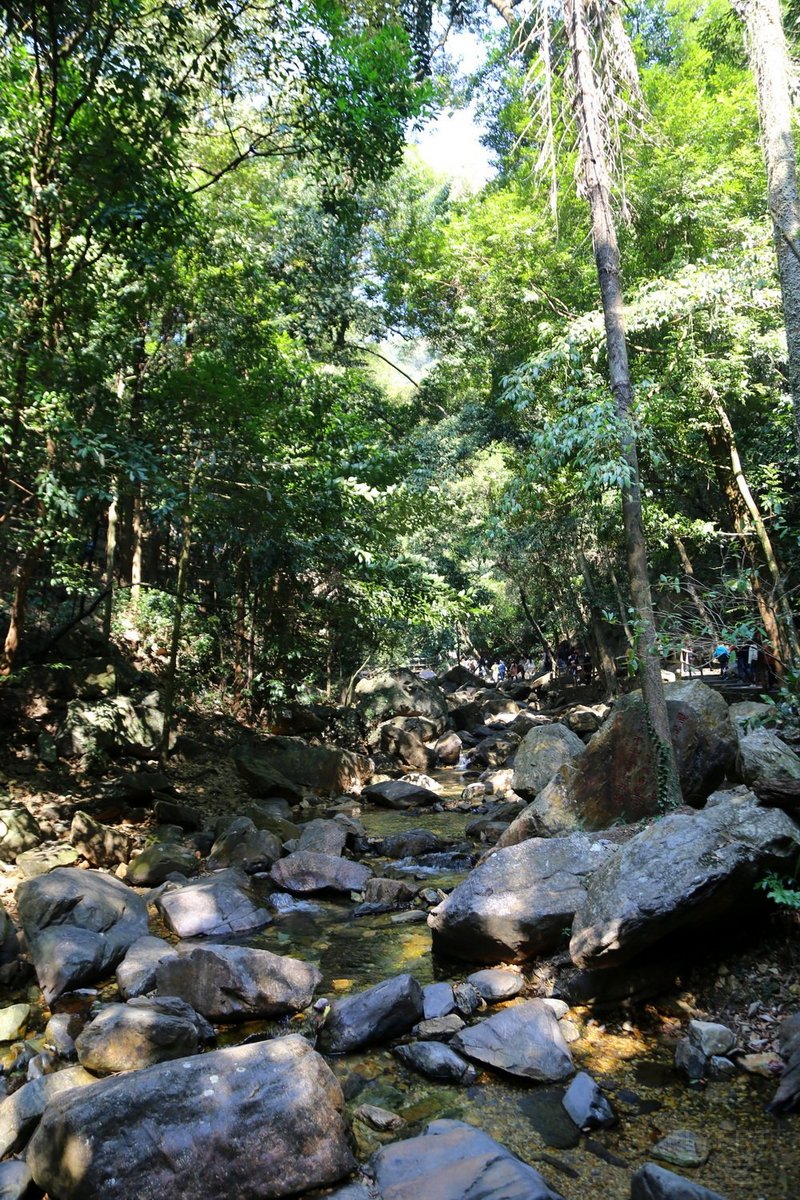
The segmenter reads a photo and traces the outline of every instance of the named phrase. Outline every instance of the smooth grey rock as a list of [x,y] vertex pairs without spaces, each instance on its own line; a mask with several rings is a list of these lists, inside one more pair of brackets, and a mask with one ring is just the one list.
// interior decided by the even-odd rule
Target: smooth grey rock
[[721,1081],[729,1079],[737,1073],[737,1069],[735,1063],[729,1058],[722,1056],[714,1055],[708,1060],[707,1069],[707,1074],[708,1078],[714,1081]]
[[247,875],[230,867],[163,893],[155,903],[169,928],[181,938],[222,936],[250,931],[271,923],[272,917],[249,889]]
[[162,938],[148,935],[131,944],[116,971],[116,979],[121,996],[126,999],[142,995],[153,990],[156,982],[156,968],[163,959],[177,955],[177,950]]
[[464,1021],[457,1013],[451,1013],[445,1016],[432,1018],[424,1020],[413,1027],[412,1033],[415,1038],[421,1041],[434,1040],[446,1041],[466,1026]]
[[153,808],[156,819],[161,824],[169,824],[176,825],[186,831],[200,831],[203,827],[203,818],[201,813],[192,806],[160,795],[154,802]]
[[363,992],[333,1002],[327,1022],[322,1028],[320,1039],[323,1048],[334,1054],[347,1053],[371,1043],[388,1040],[408,1032],[423,1016],[423,994],[420,985],[411,975],[404,974],[382,982]]
[[631,1177],[631,1200],[726,1200],[721,1194],[710,1190],[701,1185],[651,1163],[647,1163]]
[[161,1062],[184,1057],[197,1053],[199,1048],[199,1031],[197,1017],[188,1004],[176,997],[148,999],[139,997],[126,1004],[108,1004],[83,1030],[75,1042],[79,1063],[88,1070],[99,1075],[142,1069]]
[[42,990],[49,1003],[64,992],[102,978],[117,965],[133,942],[147,933],[147,911],[145,902],[117,879],[94,872],[71,868],[57,868],[46,875],[21,883],[16,894],[18,909]]
[[156,988],[161,995],[180,996],[197,1012],[212,1020],[224,1022],[262,1017],[273,1017],[301,1011],[310,1004],[322,976],[316,967],[291,957],[277,955],[267,950],[230,945],[179,946],[178,953],[163,959],[156,968]]
[[309,851],[297,851],[274,863],[270,873],[273,880],[280,888],[296,894],[306,894],[330,890],[347,893],[362,890],[373,874],[371,869],[361,864],[339,856]]
[[61,1092],[94,1084],[98,1081],[82,1067],[76,1065],[54,1073],[44,1075],[27,1083],[0,1102],[0,1156],[18,1152],[25,1146],[48,1103]]
[[452,985],[442,982],[428,985],[423,989],[424,1016],[426,1020],[449,1015],[455,1009],[455,1002]]
[[418,1041],[394,1047],[394,1054],[406,1065],[438,1081],[454,1083],[463,1086],[471,1086],[477,1079],[477,1072],[473,1066],[448,1046],[438,1041]]
[[574,1077],[562,1099],[563,1105],[573,1122],[582,1130],[613,1127],[617,1123],[618,1119],[611,1104],[595,1080],[586,1072],[581,1071]]
[[11,802],[6,799],[0,799],[0,860],[14,863],[19,855],[38,846],[44,838],[37,821],[25,806],[18,802]]
[[371,1166],[381,1200],[466,1200],[561,1200],[537,1171],[517,1158],[483,1131],[460,1121],[438,1120],[431,1123],[422,1135],[381,1148],[372,1158]]
[[268,1200],[336,1182],[356,1166],[347,1144],[341,1091],[330,1069],[304,1038],[292,1036],[178,1060],[97,1082],[91,1089],[62,1096],[50,1103],[28,1150],[28,1163],[37,1185],[62,1200],[154,1200],[176,1196],[184,1200],[238,1200],[255,1195]]
[[800,1108],[800,1012],[796,1012],[785,1018],[781,1023],[779,1031],[779,1052],[785,1063],[776,1092],[767,1110],[776,1114],[795,1112]]
[[51,1050],[60,1058],[72,1061],[76,1059],[75,1044],[74,1040],[83,1026],[83,1018],[77,1013],[56,1013],[49,1018],[44,1033],[44,1045],[46,1050]]
[[213,868],[222,868],[231,867],[238,868],[249,874],[267,871],[281,857],[282,849],[280,839],[268,830],[259,829],[249,817],[241,816],[230,822],[223,833],[213,843],[209,857],[209,866]]
[[688,1034],[690,1041],[707,1057],[718,1055],[726,1055],[734,1046],[736,1041],[734,1032],[725,1025],[693,1019],[689,1021]]
[[572,762],[567,762],[558,770],[530,804],[514,818],[506,830],[502,832],[497,841],[498,848],[513,846],[533,837],[562,837],[578,831],[581,824],[581,814],[572,791],[575,772]]
[[199,863],[195,850],[190,847],[170,842],[155,842],[129,862],[126,875],[126,882],[133,887],[155,887],[166,881],[171,874],[178,874],[186,876],[197,874]]
[[563,942],[576,910],[585,903],[587,881],[617,850],[609,843],[578,833],[566,838],[534,839],[491,853],[427,918],[433,933],[433,948],[439,953],[472,961],[492,963],[530,958],[548,952]]
[[426,787],[401,780],[391,780],[371,785],[363,790],[362,795],[364,799],[381,807],[400,809],[429,806],[439,802],[439,797],[437,793]]
[[674,930],[711,917],[718,917],[739,903],[750,908],[754,883],[769,869],[782,870],[800,851],[800,828],[783,811],[760,808],[753,793],[739,790],[718,796],[716,802],[695,813],[674,812],[644,829],[623,845],[588,881],[585,897],[575,913],[570,952],[575,965],[589,968],[621,964]]
[[80,857],[77,850],[69,844],[61,842],[55,843],[51,842],[43,844],[35,849],[25,851],[17,855],[16,865],[24,880],[34,879],[39,876],[47,874],[59,867],[72,867]]
[[526,734],[517,751],[514,767],[513,790],[525,799],[533,800],[565,763],[571,763],[585,752],[586,746],[576,734],[564,724],[554,723],[532,727]]
[[0,1164],[0,1200],[21,1200],[25,1197],[32,1182],[32,1177],[26,1162],[19,1160],[11,1159]]
[[558,1081],[573,1075],[574,1069],[570,1051],[560,1032],[558,1022],[550,1009],[539,1000],[532,1000],[503,1010],[456,1035],[450,1044],[471,1059],[522,1079],[537,1081]]
[[765,728],[758,728],[739,736],[739,759],[741,776],[749,786],[773,781],[788,782],[800,779],[800,757],[772,731]]
[[424,854],[437,851],[443,848],[443,842],[434,832],[424,829],[410,829],[402,832],[390,835],[383,839],[381,846],[381,852],[385,857],[394,858],[418,857]]
[[473,985],[487,1003],[493,1003],[514,998],[522,991],[525,983],[523,975],[518,971],[489,968],[479,971],[468,976],[467,981]]

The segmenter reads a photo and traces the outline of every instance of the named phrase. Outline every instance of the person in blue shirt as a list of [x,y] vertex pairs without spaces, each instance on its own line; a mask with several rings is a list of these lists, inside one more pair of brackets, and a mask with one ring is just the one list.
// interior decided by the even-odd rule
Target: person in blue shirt
[[713,657],[719,666],[720,670],[720,678],[727,678],[729,658],[729,648],[723,643],[718,644],[713,653]]

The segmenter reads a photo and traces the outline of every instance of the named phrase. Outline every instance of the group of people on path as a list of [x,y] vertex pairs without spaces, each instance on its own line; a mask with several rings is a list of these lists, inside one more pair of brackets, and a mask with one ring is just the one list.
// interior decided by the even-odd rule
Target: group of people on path
[[[472,673],[498,684],[506,682],[522,682],[539,678],[553,671],[553,664],[550,654],[546,652],[543,659],[538,662],[531,656],[514,659],[508,664],[502,656],[489,662],[486,658],[470,658],[463,664]],[[573,646],[568,642],[561,642],[556,653],[556,675],[576,684],[591,682],[593,674],[593,662],[590,654]]]
[[[756,631],[752,638],[743,638],[735,644],[729,644],[722,640],[718,641],[711,654],[710,665],[719,669],[721,679],[734,679],[742,685],[751,684],[764,687],[771,687],[776,681],[776,660],[770,646],[763,641],[760,631]],[[690,677],[698,670],[694,648],[687,639],[681,649],[681,677]],[[702,665],[698,671],[702,675]]]

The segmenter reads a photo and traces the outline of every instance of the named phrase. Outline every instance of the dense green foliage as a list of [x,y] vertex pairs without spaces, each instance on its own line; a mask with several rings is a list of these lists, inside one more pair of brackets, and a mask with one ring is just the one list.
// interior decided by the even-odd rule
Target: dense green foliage
[[[610,394],[586,210],[572,183],[575,161],[562,87],[551,96],[558,154],[549,174],[530,72],[502,34],[486,34],[490,63],[474,81],[499,171],[487,188],[458,198],[402,151],[409,130],[446,91],[445,80],[425,81],[431,30],[419,12],[312,0],[286,8],[264,0],[149,6],[134,0],[10,5],[0,45],[0,565],[3,603],[22,642],[6,648],[6,669],[36,652],[64,621],[105,611],[112,631],[164,658],[174,615],[182,545],[189,551],[181,667],[244,703],[345,679],[367,660],[500,649],[512,655],[567,636],[619,660],[632,637],[618,503],[625,472]],[[692,635],[700,646],[760,629],[790,658],[787,612],[798,580],[798,499],[780,303],[772,254],[753,89],[737,20],[725,0],[697,9],[681,0],[647,0],[628,14],[642,81],[641,109],[621,133],[619,212],[646,520],[664,647]],[[428,361],[419,386],[385,367],[404,340]]]

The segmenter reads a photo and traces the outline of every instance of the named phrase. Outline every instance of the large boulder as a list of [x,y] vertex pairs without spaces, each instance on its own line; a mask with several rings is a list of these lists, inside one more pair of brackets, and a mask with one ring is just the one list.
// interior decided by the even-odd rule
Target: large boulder
[[64,992],[101,979],[121,961],[130,945],[148,932],[146,902],[117,879],[99,873],[65,867],[19,884],[16,895],[19,915],[33,959],[39,982],[46,999],[50,1002]]
[[327,1021],[321,1032],[321,1045],[332,1054],[348,1053],[365,1045],[400,1036],[408,1031],[423,1018],[424,1006],[423,992],[418,982],[410,975],[404,974],[382,982],[367,990],[333,1002]]
[[60,1096],[49,1104],[28,1150],[28,1163],[37,1186],[62,1200],[155,1200],[167,1196],[190,1200],[226,1200],[254,1196],[269,1200],[333,1183],[351,1171],[355,1165],[347,1143],[341,1090],[328,1066],[302,1037],[295,1036],[225,1049],[100,1081],[90,1088]]
[[532,837],[555,837],[567,835],[581,827],[582,823],[576,792],[573,786],[575,767],[571,761],[564,763],[561,767],[530,803],[514,819],[506,830],[502,832],[496,843],[499,848],[514,846]]
[[756,728],[739,734],[739,760],[742,779],[753,788],[766,783],[778,782],[783,783],[800,780],[800,757],[773,732],[764,728]]
[[[552,827],[556,822],[573,820],[572,828],[604,829],[620,820],[633,822],[662,813],[664,798],[660,793],[655,751],[648,730],[640,691],[620,699],[609,717],[570,768],[564,767],[552,783],[552,794],[538,804],[541,831]],[[667,685],[667,710],[683,796],[687,803],[698,807],[735,769],[737,738],[723,699],[705,684],[692,680]]]
[[265,950],[232,945],[179,946],[177,954],[164,957],[156,967],[156,987],[160,995],[181,997],[197,1012],[212,1020],[225,1022],[251,1019],[257,1017],[275,1017],[300,1012],[310,1004],[322,976],[315,966],[287,956],[280,956]]
[[470,768],[497,768],[502,766],[518,751],[519,739],[515,733],[504,732],[488,736],[480,740],[476,746],[467,752],[466,758]]
[[163,713],[156,707],[145,704],[137,705],[129,696],[116,696],[94,703],[78,700],[69,703],[66,715],[56,737],[57,749],[62,756],[71,757],[97,753],[149,753],[156,749],[163,735]]
[[272,917],[250,889],[248,878],[243,872],[230,868],[221,870],[163,893],[157,900],[157,907],[168,927],[181,938],[198,937],[217,937],[237,934],[259,928],[271,922]]
[[343,853],[347,840],[348,832],[347,828],[342,821],[334,819],[315,819],[302,826],[296,849],[300,851],[309,851],[323,853],[329,855],[338,856]]
[[296,894],[305,894],[323,891],[333,891],[346,893],[363,890],[368,879],[374,874],[370,868],[341,856],[307,851],[297,851],[277,861],[270,870],[271,877],[278,887]]
[[116,978],[120,995],[125,999],[142,995],[153,990],[156,985],[156,968],[165,957],[174,957],[178,952],[170,943],[161,938],[148,935],[134,942],[129,948],[116,970]]
[[260,785],[259,772],[266,771],[267,779],[273,773],[297,788],[336,794],[359,788],[371,775],[372,769],[369,759],[350,751],[328,746],[312,745],[297,737],[274,736],[263,740],[235,758],[237,768],[253,796],[280,794],[292,796],[268,783],[266,790]]
[[370,1164],[380,1200],[515,1200],[560,1200],[559,1195],[550,1189],[545,1180],[535,1169],[517,1158],[483,1131],[461,1121],[442,1119],[431,1123],[421,1135],[383,1147],[374,1156]]
[[390,721],[382,726],[380,732],[380,748],[383,753],[393,756],[403,765],[418,771],[427,772],[435,766],[437,756],[435,750],[426,746],[420,736],[416,731],[398,727]]
[[78,1060],[84,1068],[99,1075],[142,1069],[160,1062],[188,1056],[198,1052],[200,1042],[213,1032],[204,1022],[199,1022],[197,1015],[186,1002],[174,996],[151,999],[139,997],[125,1004],[108,1004],[82,1030],[75,1043]]
[[171,875],[192,876],[199,870],[199,862],[195,851],[190,847],[172,842],[154,842],[143,851],[132,859],[127,868],[126,881],[131,887],[154,887],[164,883]]
[[371,725],[395,716],[421,716],[432,722],[438,734],[444,731],[448,718],[447,704],[443,693],[435,683],[422,679],[408,669],[382,671],[360,680],[355,688],[355,704]]
[[26,1145],[49,1102],[60,1093],[94,1084],[97,1079],[81,1066],[74,1066],[31,1080],[0,1102],[0,1156],[20,1151]]
[[3,798],[0,801],[0,860],[14,863],[19,855],[38,846],[43,840],[43,835],[35,818],[23,804]]
[[70,842],[81,855],[95,867],[113,867],[120,863],[127,863],[131,856],[132,842],[129,835],[111,826],[100,823],[87,813],[78,810],[73,817],[70,830]]
[[433,949],[447,956],[493,964],[510,960],[522,960],[551,951],[564,940],[564,931],[585,899],[587,881],[615,850],[610,844],[580,833],[566,838],[534,839],[492,853],[431,912],[427,921],[433,932]]
[[576,734],[564,724],[555,723],[535,726],[527,732],[517,752],[514,766],[513,789],[525,799],[533,800],[565,763],[571,763],[585,752],[586,746]]
[[745,788],[715,794],[701,812],[677,812],[655,822],[626,842],[588,881],[585,897],[575,913],[570,953],[577,966],[591,968],[620,965],[676,929],[707,923],[737,906],[752,907],[754,883],[768,870],[784,871],[800,850],[800,827],[781,810],[759,808],[756,797]]

